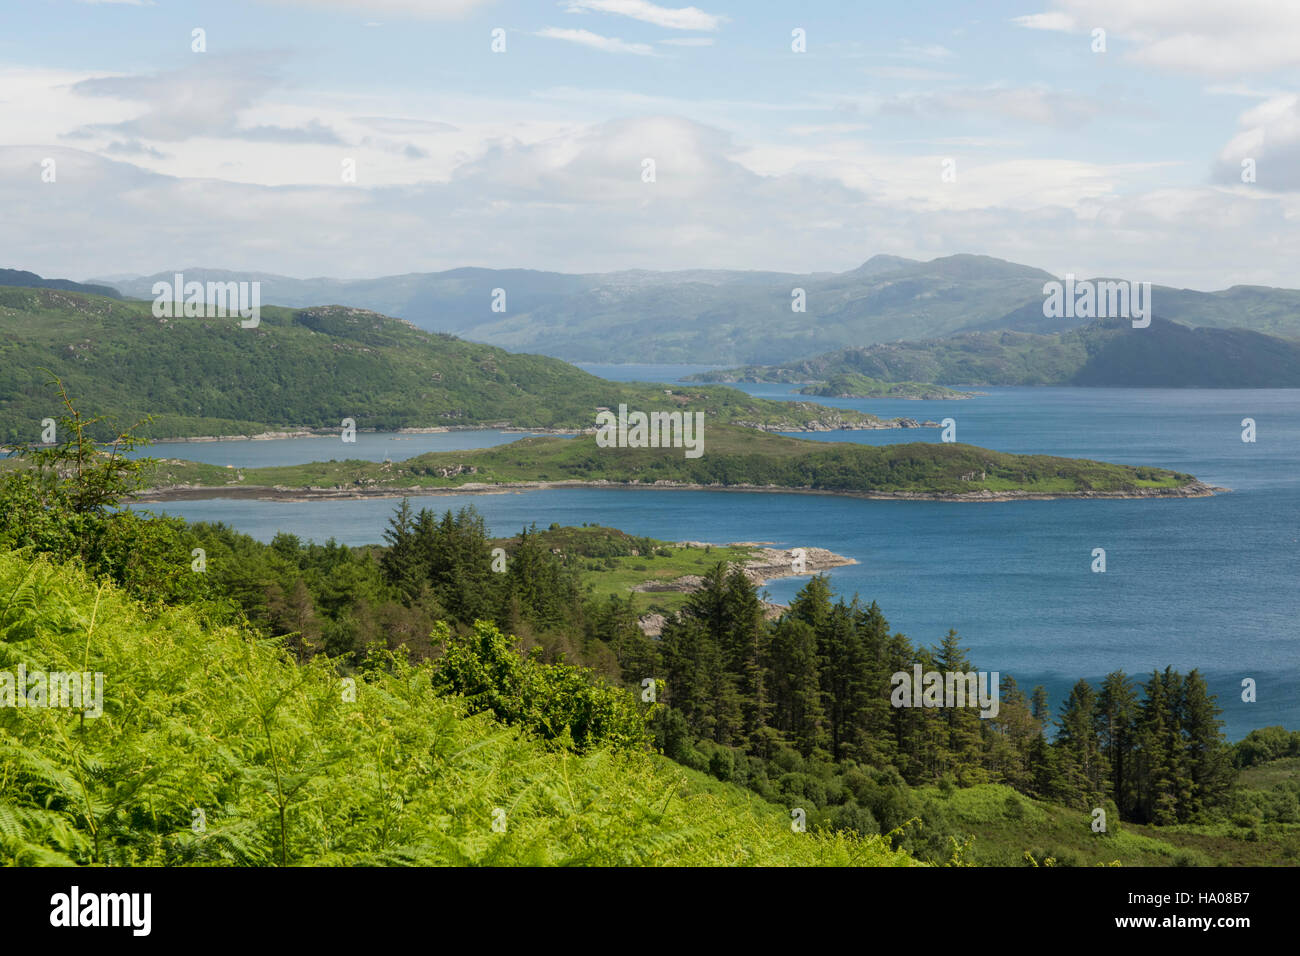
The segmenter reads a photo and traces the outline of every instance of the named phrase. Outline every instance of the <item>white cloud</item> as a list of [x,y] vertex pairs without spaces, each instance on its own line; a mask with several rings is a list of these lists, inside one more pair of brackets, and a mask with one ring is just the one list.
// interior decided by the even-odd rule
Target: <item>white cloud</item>
[[656,55],[653,46],[641,43],[630,43],[618,38],[607,37],[582,29],[570,29],[547,27],[537,32],[537,36],[571,42],[607,52],[640,55]]
[[1162,68],[1213,75],[1254,74],[1300,66],[1300,3],[1290,0],[1166,0],[1052,0],[1052,11],[1018,18],[1013,21],[1030,28],[1088,32],[1099,27],[1106,30],[1108,39],[1116,39],[1132,48],[1129,55],[1138,62]]
[[[198,135],[238,137],[246,132],[253,138],[265,138],[275,130],[267,125],[251,131],[240,130],[240,117],[279,83],[278,75],[255,56],[228,56],[162,73],[95,77],[76,82],[71,91],[84,97],[103,98],[139,107],[135,115],[124,121],[86,124],[70,135],[83,138],[99,135],[120,135],[164,142],[184,141]],[[286,139],[301,141],[304,135],[321,142],[338,142],[338,136],[317,123],[309,129],[282,130]]]
[[686,47],[710,47],[714,45],[714,39],[710,37],[685,37],[681,38],[668,38],[657,41],[662,44]]
[[1217,183],[1241,185],[1242,163],[1249,158],[1255,161],[1256,189],[1300,191],[1300,94],[1286,94],[1271,98],[1246,111],[1239,119],[1240,130],[1219,152],[1213,168],[1213,178]]
[[1013,18],[1012,21],[1026,28],[1040,30],[1066,32],[1074,32],[1077,28],[1076,20],[1069,14],[1059,11],[1022,16]]
[[945,81],[956,79],[956,74],[915,67],[876,66],[864,68],[866,74],[877,78],[910,82]]
[[[1157,183],[1165,177],[1140,164],[1106,166],[1075,160],[959,159],[956,183],[940,182],[939,155],[883,154],[867,137],[839,137],[825,144],[763,146],[738,142],[724,131],[668,115],[560,129],[528,141],[507,137],[460,161],[446,179],[386,186],[328,184],[275,186],[163,175],[77,150],[56,147],[0,146],[0,200],[8,228],[0,231],[0,263],[71,278],[118,273],[145,273],[193,264],[296,275],[375,276],[477,264],[586,272],[633,268],[849,269],[876,250],[921,258],[971,250],[1076,274],[1122,274],[1185,287],[1214,288],[1236,283],[1294,285],[1294,263],[1300,255],[1300,196],[1214,188],[1139,188],[1144,176]],[[58,182],[40,183],[40,160],[48,155],[58,159]],[[641,159],[656,158],[657,182],[641,182]],[[382,230],[355,230],[357,222],[382,222]]]
[[794,135],[801,136],[832,135],[837,136],[863,132],[871,128],[868,124],[858,123],[832,123],[816,125],[801,125],[789,127],[789,132]]
[[491,5],[495,0],[261,0],[268,2],[368,14],[381,13],[415,18],[446,19],[462,17],[480,8]]
[[714,31],[728,18],[704,12],[696,7],[667,8],[642,0],[567,0],[567,11],[577,13],[591,11],[618,14],[665,28],[700,31]]
[[909,114],[969,114],[998,116],[1020,122],[1052,127],[1072,127],[1089,120],[1106,110],[1114,110],[1115,104],[1105,104],[1089,97],[1038,87],[986,87],[949,89],[929,92],[901,94],[882,101],[878,107],[882,112]]

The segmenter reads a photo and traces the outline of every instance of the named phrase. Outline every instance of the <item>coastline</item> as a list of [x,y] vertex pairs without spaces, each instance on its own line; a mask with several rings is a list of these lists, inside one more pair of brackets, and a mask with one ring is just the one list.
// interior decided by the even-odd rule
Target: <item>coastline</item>
[[[357,429],[357,434],[372,434],[389,433],[403,435],[437,434],[470,431],[498,431],[511,434],[532,435],[579,435],[596,434],[596,428],[521,427],[504,422],[468,425],[413,427],[377,430],[372,428]],[[939,423],[905,418],[896,418],[849,424],[825,425],[818,423],[787,423],[769,424],[737,422],[731,424],[768,432],[792,432],[815,433],[834,431],[881,430],[904,429],[923,427],[939,427]],[[252,434],[241,434],[155,438],[148,439],[150,445],[244,441],[268,441],[301,438],[338,438],[342,432],[337,428],[321,429],[301,428],[269,431]]]
[[573,480],[488,483],[469,482],[458,486],[357,489],[323,488],[291,488],[283,486],[172,486],[140,491],[134,498],[140,502],[214,499],[219,498],[297,502],[324,500],[399,499],[405,497],[490,494],[504,494],[521,491],[572,488],[706,491],[728,493],[803,494],[883,500],[939,501],[981,503],[1075,499],[1120,500],[1154,498],[1200,498],[1230,492],[1229,488],[1213,486],[1197,480],[1175,488],[1112,492],[1091,491],[1062,493],[1042,493],[1018,491],[995,492],[986,490],[965,493],[848,491],[792,487],[745,485],[705,485],[693,483],[660,481],[652,483],[619,482],[601,479],[589,481]]

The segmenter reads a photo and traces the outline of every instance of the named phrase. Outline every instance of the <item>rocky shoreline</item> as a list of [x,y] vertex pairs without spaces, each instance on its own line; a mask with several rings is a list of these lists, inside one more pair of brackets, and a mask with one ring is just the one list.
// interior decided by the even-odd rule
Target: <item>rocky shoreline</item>
[[468,482],[454,487],[362,488],[342,488],[229,485],[225,486],[179,485],[139,491],[136,496],[140,501],[163,501],[223,498],[285,501],[335,500],[505,493],[556,488],[679,490],[819,495],[884,500],[971,502],[1042,501],[1069,499],[1124,499],[1209,497],[1232,489],[1209,485],[1198,480],[1175,488],[1140,489],[1117,492],[1088,491],[1065,493],[1042,493],[1019,491],[996,492],[987,490],[958,493],[936,492],[883,492],[830,490],[795,487],[747,485],[706,485],[662,480],[651,483],[600,480],[534,481],[491,483]]
[[[732,424],[768,432],[801,432],[816,433],[832,431],[876,430],[924,427],[939,427],[939,423],[908,418],[896,418],[862,422],[788,422],[772,424],[737,422]],[[383,431],[403,435],[439,434],[466,431],[494,430],[512,434],[535,435],[580,435],[595,434],[597,430],[593,427],[580,428],[520,427],[505,421],[468,425],[413,427],[402,427]],[[245,434],[157,438],[150,439],[152,444],[206,443],[232,441],[267,441],[300,438],[338,438],[341,433],[340,428],[301,428],[286,430],[272,430],[251,435]],[[378,434],[378,429],[357,429],[357,434]]]
[[[731,562],[730,567],[739,567],[749,580],[759,586],[774,578],[798,576],[812,576],[836,567],[857,564],[855,559],[845,557],[822,548],[776,549],[759,542],[733,542],[723,546],[713,545],[706,542],[685,541],[676,543],[676,547],[750,547],[755,549],[750,558],[740,562]],[[634,593],[693,593],[703,584],[703,578],[698,575],[685,575],[668,581],[656,580],[648,581],[630,588]],[[666,621],[665,615],[656,612],[640,616],[637,624],[646,635],[653,637],[659,636]],[[763,601],[764,613],[769,620],[778,617],[788,609],[786,605]],[[803,552],[801,560],[796,551]]]

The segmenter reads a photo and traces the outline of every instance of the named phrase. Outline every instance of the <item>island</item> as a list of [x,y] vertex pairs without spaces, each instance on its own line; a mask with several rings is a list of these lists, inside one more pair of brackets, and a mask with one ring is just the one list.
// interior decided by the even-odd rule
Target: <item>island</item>
[[1063,498],[1203,497],[1222,491],[1187,474],[1154,467],[1126,465],[1042,455],[1007,454],[960,443],[920,442],[879,446],[797,438],[727,424],[708,423],[701,456],[688,458],[681,448],[600,448],[594,435],[527,437],[512,443],[484,449],[427,453],[402,461],[336,460],[291,466],[241,469],[162,458],[152,469],[140,497],[145,500],[227,497],[302,499],[381,497],[575,487],[829,494],[878,499],[968,501],[1045,500]]
[[799,394],[820,397],[847,398],[889,398],[909,400],[965,400],[984,393],[957,390],[936,384],[910,381],[890,382],[855,373],[847,373],[834,375],[824,382],[807,385],[799,390]]

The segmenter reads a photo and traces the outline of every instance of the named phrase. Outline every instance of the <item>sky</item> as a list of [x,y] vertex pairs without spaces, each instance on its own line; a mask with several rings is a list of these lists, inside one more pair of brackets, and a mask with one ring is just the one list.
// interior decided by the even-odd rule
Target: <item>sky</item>
[[1111,276],[1205,290],[1244,284],[1300,287],[1300,3],[1295,0],[910,0],[906,3],[728,0],[684,7],[639,0],[0,0],[0,266],[79,280],[198,267],[313,277],[360,278],[472,266],[590,272],[711,268],[843,272],[880,253],[921,259],[975,252],[1077,276]]

